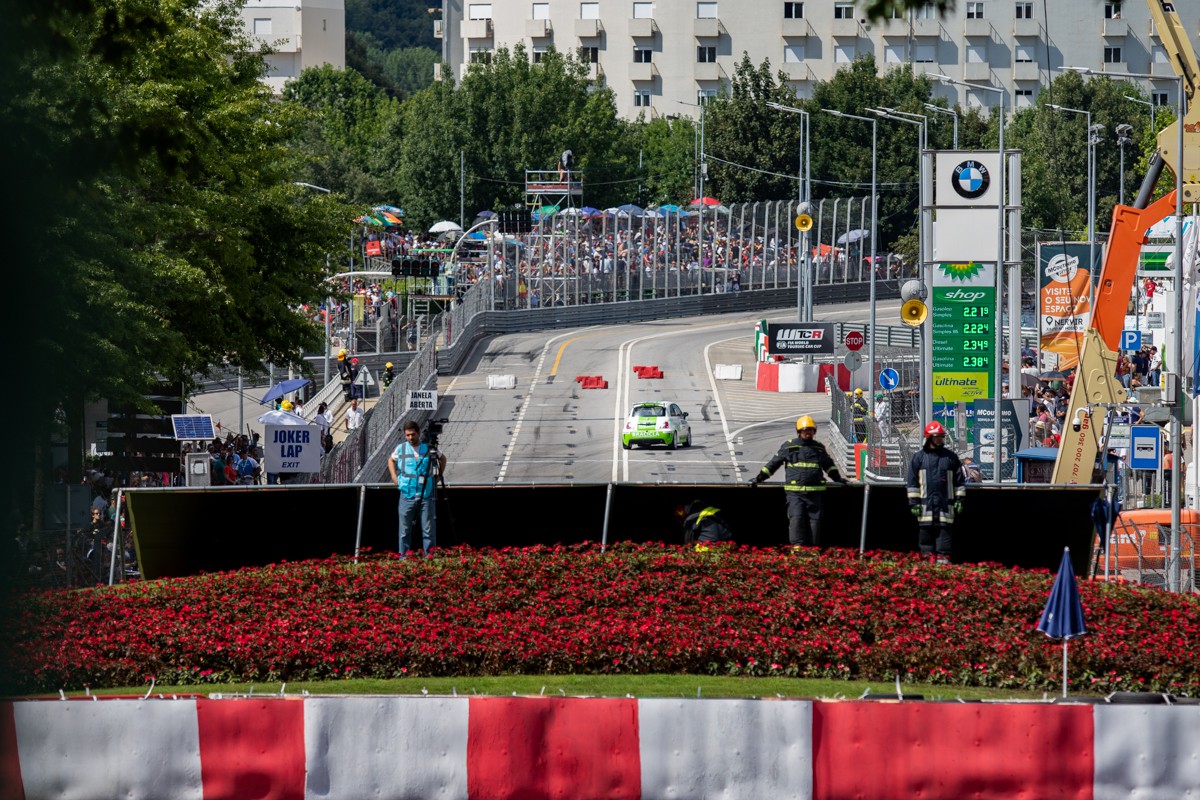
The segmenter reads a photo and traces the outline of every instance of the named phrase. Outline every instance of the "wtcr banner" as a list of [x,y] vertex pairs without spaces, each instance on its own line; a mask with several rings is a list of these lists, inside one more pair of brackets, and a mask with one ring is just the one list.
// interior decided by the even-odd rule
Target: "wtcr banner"
[[[1092,276],[1098,274],[1099,263],[1088,266],[1089,244],[1085,242],[1044,242],[1038,244],[1038,259],[1040,352],[1057,354],[1056,370],[1067,370],[1077,365],[1084,333],[1089,323],[1092,309]],[[1103,248],[1096,248],[1097,263]]]

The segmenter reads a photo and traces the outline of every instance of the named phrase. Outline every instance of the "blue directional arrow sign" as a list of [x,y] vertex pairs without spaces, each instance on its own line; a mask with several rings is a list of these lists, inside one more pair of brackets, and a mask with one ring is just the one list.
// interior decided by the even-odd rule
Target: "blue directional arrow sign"
[[1122,330],[1120,349],[1126,351],[1137,350],[1141,348],[1141,344],[1142,334],[1140,330]]
[[898,372],[892,368],[884,368],[879,375],[879,385],[885,390],[889,391],[893,390],[898,386],[899,380]]

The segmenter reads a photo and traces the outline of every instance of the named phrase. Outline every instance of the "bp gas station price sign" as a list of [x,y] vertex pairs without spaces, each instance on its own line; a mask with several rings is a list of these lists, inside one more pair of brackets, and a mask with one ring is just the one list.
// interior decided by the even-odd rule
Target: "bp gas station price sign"
[[932,370],[934,374],[933,402],[969,402],[991,396],[990,380],[995,368],[995,336],[997,320],[996,293],[994,285],[987,285],[994,274],[992,265],[971,264],[939,264],[940,271],[950,273],[932,287],[931,331],[932,341]]

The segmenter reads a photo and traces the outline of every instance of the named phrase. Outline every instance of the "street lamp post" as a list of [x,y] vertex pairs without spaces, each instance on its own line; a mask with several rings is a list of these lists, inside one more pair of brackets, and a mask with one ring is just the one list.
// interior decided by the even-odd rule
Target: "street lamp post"
[[[768,107],[778,111],[801,115],[801,141],[800,168],[798,178],[798,213],[803,211],[806,204],[811,208],[810,113],[804,110],[774,102],[766,102]],[[812,321],[812,305],[811,257],[809,245],[808,231],[801,233],[801,245],[803,252],[803,277],[797,281],[797,305],[798,321]]]
[[[1007,191],[1006,170],[1007,155],[1004,146],[1004,89],[965,82],[940,73],[925,74],[944,83],[954,84],[979,91],[987,91],[998,95],[998,114],[999,188],[997,206],[998,214],[995,288],[998,312],[1003,304],[1003,275],[1005,263],[1006,195]],[[1001,483],[1002,417],[1003,355],[1003,332],[998,313],[995,336],[994,400],[993,482],[997,485]],[[1019,264],[1009,282],[1010,293],[1016,301],[1010,300],[1009,358],[1013,376],[1017,374],[1020,349],[1019,297],[1020,293]],[[1014,380],[1009,389],[1010,397],[1015,397],[1019,388]]]
[[[923,115],[913,115],[900,116],[905,112],[898,112],[892,109],[884,108],[868,108],[867,110],[882,118],[918,126],[918,187],[923,184],[922,175],[923,153],[927,148],[926,133],[928,118]],[[924,342],[925,328],[923,324],[918,328],[921,335],[921,372],[919,386],[922,398],[927,397],[930,388],[926,381],[925,356],[925,346]],[[924,226],[921,219],[918,219],[918,274],[924,276],[925,271],[924,252]],[[920,117],[920,119],[910,119],[909,116]]]
[[877,119],[873,117],[866,117],[829,109],[821,110],[835,117],[858,120],[871,123],[872,135],[871,198],[872,211],[871,224],[871,245],[870,249],[871,263],[869,282],[870,289],[869,299],[868,375],[871,382],[875,381],[876,367],[876,276],[875,264],[877,249]]
[[[330,365],[332,356],[331,343],[331,330],[332,296],[327,296],[325,312],[325,356],[323,360],[323,384],[328,386],[330,379]],[[327,194],[332,194],[330,189],[302,181],[296,181],[292,183],[297,186],[314,190]],[[326,257],[326,271],[330,271],[330,258],[327,252]],[[239,419],[239,429],[241,424]]]
[[1087,154],[1088,214],[1087,233],[1089,244],[1089,272],[1094,274],[1096,270],[1095,259],[1095,221],[1096,205],[1095,146],[1098,140],[1096,127],[1103,131],[1103,126],[1093,126],[1091,111],[1070,108],[1055,104],[1047,104],[1047,108],[1054,110],[1082,115],[1086,117],[1087,145]]
[[1156,125],[1156,105],[1151,101],[1125,94],[1124,98],[1133,102],[1149,107],[1150,121],[1151,132],[1157,134]]
[[1130,135],[1132,128],[1131,124],[1124,123],[1116,125],[1117,141],[1120,156],[1119,161],[1119,204],[1124,206],[1125,186],[1124,182],[1125,160],[1125,146],[1132,142]]
[[928,110],[936,113],[953,117],[953,149],[958,150],[958,113],[952,109],[944,108],[935,104],[925,103],[924,107]]

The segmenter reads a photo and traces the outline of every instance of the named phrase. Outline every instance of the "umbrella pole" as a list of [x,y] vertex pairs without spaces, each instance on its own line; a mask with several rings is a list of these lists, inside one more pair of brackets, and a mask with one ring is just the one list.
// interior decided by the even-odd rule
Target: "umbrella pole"
[[1068,657],[1068,640],[1064,638],[1063,643],[1063,660],[1062,683],[1063,687],[1062,694],[1063,698],[1067,698],[1067,679]]

